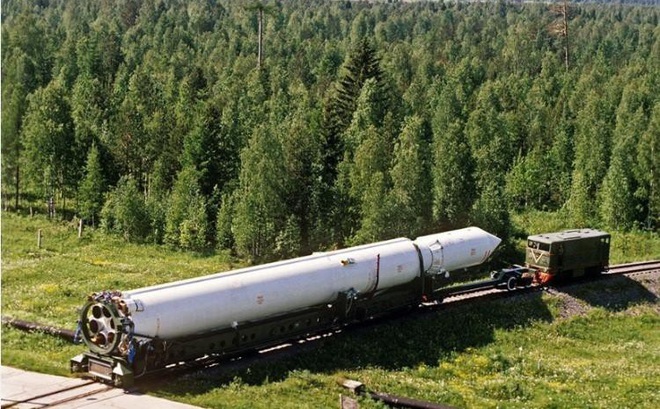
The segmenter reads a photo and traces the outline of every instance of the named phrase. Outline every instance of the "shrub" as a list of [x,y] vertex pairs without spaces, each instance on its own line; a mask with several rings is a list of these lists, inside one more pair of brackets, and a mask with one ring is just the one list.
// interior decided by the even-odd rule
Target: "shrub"
[[151,230],[151,222],[143,196],[139,190],[135,181],[131,176],[124,176],[119,181],[115,189],[107,194],[105,204],[101,212],[102,220],[102,226],[106,231],[121,234],[128,242],[142,242],[148,237]]

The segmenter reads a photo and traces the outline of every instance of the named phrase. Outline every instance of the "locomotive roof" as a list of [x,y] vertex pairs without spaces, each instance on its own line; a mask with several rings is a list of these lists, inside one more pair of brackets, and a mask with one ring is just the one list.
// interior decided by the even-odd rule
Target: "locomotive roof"
[[528,236],[528,240],[545,243],[551,243],[559,241],[568,241],[586,238],[609,237],[609,233],[594,229],[576,229],[572,230],[568,230],[559,232],[541,234]]

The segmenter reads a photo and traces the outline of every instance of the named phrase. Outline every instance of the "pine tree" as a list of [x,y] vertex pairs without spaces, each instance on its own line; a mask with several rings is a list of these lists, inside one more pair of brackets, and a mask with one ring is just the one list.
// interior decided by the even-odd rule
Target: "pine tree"
[[562,4],[552,4],[550,8],[551,12],[557,17],[549,27],[550,32],[555,35],[561,37],[563,43],[564,53],[563,57],[565,68],[568,72],[570,63],[569,54],[570,43],[569,28],[569,22],[571,19],[572,12],[569,6],[568,0],[563,0]]
[[349,241],[351,245],[363,244],[390,238],[392,235],[391,230],[389,204],[387,200],[388,190],[384,174],[380,170],[371,174],[364,191],[361,200],[360,212],[361,218],[359,227]]
[[205,198],[207,206],[208,230],[208,241],[213,241],[216,235],[214,230],[222,193],[225,191],[227,185],[237,178],[240,166],[239,159],[240,147],[241,140],[233,135],[223,121],[223,113],[214,101],[210,103],[199,103],[195,110],[194,123],[191,130],[185,137],[183,143],[183,153],[180,158],[182,168],[190,167],[195,169],[198,174],[198,183],[201,195]]
[[567,204],[572,220],[579,226],[586,226],[592,223],[596,215],[597,209],[595,198],[605,176],[609,165],[611,130],[612,125],[609,119],[608,107],[602,97],[594,90],[587,99],[585,108],[578,113],[576,136],[575,161],[572,179],[571,194]]
[[384,197],[378,204],[366,203],[365,195],[372,184],[372,178],[377,173],[381,174],[384,189],[388,190],[391,184],[389,177],[389,170],[392,158],[392,142],[376,125],[374,96],[376,92],[376,83],[374,79],[370,79],[365,82],[356,107],[351,124],[342,137],[345,147],[343,159],[339,166],[337,181],[334,188],[334,220],[332,225],[339,243],[345,239],[355,235],[360,228],[364,207],[369,206],[373,214],[373,206],[384,206]]
[[26,178],[30,181],[35,193],[42,198],[54,198],[57,191],[65,200],[67,191],[72,190],[77,184],[77,178],[81,170],[76,165],[78,161],[75,157],[76,147],[74,136],[69,104],[64,89],[59,81],[55,80],[46,87],[38,90],[31,95],[22,130],[22,136],[25,152],[24,161]]
[[417,116],[413,116],[406,119],[403,129],[395,146],[393,164],[391,171],[392,188],[389,194],[388,202],[391,208],[390,220],[392,235],[399,236],[413,237],[417,236],[427,228],[432,218],[432,185],[429,170],[429,157],[424,153],[428,151],[426,131],[423,120]]
[[357,106],[357,101],[367,80],[373,79],[375,83],[375,100],[378,109],[374,113],[376,119],[382,120],[385,112],[386,94],[384,88],[384,74],[380,66],[380,59],[376,56],[376,52],[367,39],[363,37],[352,50],[344,66],[344,75],[339,81],[331,108],[329,122],[329,134],[339,135],[347,128]]
[[495,178],[503,178],[510,168],[516,156],[516,132],[501,102],[501,83],[488,82],[480,89],[474,110],[470,113],[465,130],[475,162],[475,178],[477,186],[481,191]]
[[603,182],[598,201],[601,220],[607,228],[618,230],[627,230],[631,228],[635,219],[634,187],[628,159],[633,156],[634,146],[628,141],[622,141],[614,148],[610,166]]
[[111,140],[109,145],[124,174],[130,173],[134,175],[141,188],[143,188],[160,151],[166,146],[164,142],[168,141],[169,130],[171,126],[170,118],[164,106],[166,100],[163,94],[161,78],[147,72],[146,64],[139,67],[130,77],[128,81],[128,88],[117,108],[117,113],[114,118],[114,127]]
[[207,202],[199,187],[199,172],[192,167],[185,167],[179,173],[173,187],[166,218],[165,233],[164,238],[166,243],[186,249],[201,250],[207,246],[208,220],[206,213]]
[[648,118],[646,113],[650,107],[650,102],[654,97],[646,90],[645,77],[641,75],[635,75],[633,79],[625,86],[620,103],[616,111],[616,125],[612,135],[613,146],[610,165],[599,193],[599,212],[602,222],[611,229],[626,230],[633,228],[639,220],[643,219],[641,212],[644,207],[644,202],[636,193],[640,186],[639,174],[639,163],[631,163],[631,158],[635,157],[644,133],[647,128]]
[[103,205],[103,201],[106,184],[102,169],[99,151],[94,143],[88,152],[84,178],[81,183],[78,194],[78,207],[81,217],[93,226],[94,226]]
[[283,190],[281,176],[283,172],[281,158],[282,151],[280,143],[264,124],[255,130],[248,145],[241,153],[242,168],[239,178],[239,186],[235,197],[234,216],[232,227],[237,249],[240,254],[249,257],[253,260],[260,260],[272,257],[274,240],[281,230],[282,217],[285,213],[285,207],[282,196]]
[[[311,252],[320,244],[327,240],[327,233],[319,228],[320,208],[318,195],[319,187],[319,170],[317,165],[321,156],[321,142],[318,127],[317,108],[312,106],[306,91],[302,89],[291,90],[297,94],[294,100],[297,106],[293,112],[286,116],[278,130],[278,138],[282,147],[284,201],[287,211],[290,215],[288,218],[284,243],[291,244],[305,255]],[[301,236],[297,238],[292,237],[296,231]],[[292,254],[292,250],[287,250],[287,254]],[[298,223],[295,229],[292,223]]]
[[547,164],[553,177],[548,180],[549,184],[547,189],[550,196],[548,203],[550,206],[550,210],[561,208],[567,201],[570,196],[573,166],[574,160],[574,146],[572,120],[570,119],[567,104],[561,102],[562,110],[562,114],[556,127],[551,146],[548,152],[547,159]]
[[263,35],[264,17],[264,13],[269,14],[273,14],[274,10],[273,6],[266,5],[260,1],[255,1],[246,8],[249,10],[257,11],[258,29],[258,49],[257,68],[261,70],[263,63]]
[[434,158],[433,173],[433,195],[434,199],[433,208],[434,219],[440,224],[445,224],[449,227],[455,227],[464,226],[468,219],[470,211],[476,195],[476,190],[474,178],[474,162],[467,139],[464,133],[464,124],[461,120],[461,107],[456,94],[456,83],[452,80],[442,89],[433,122],[433,132],[434,136],[433,151]]
[[387,193],[391,184],[388,177],[390,151],[387,145],[376,129],[371,124],[362,134],[362,141],[355,153],[354,162],[350,168],[349,180],[350,186],[348,190],[350,202],[355,204],[354,219],[349,219],[350,225],[345,226],[345,233],[350,234],[351,230],[356,231],[355,236],[351,241],[353,244],[362,243],[369,239],[383,239],[386,232],[386,227],[390,227],[390,220],[385,217],[386,213],[384,209],[387,204]]
[[179,226],[180,233],[179,238],[179,245],[182,249],[187,250],[200,251],[206,249],[208,246],[207,238],[209,225],[207,213],[207,205],[204,196],[198,192],[189,198],[189,202],[186,211],[186,216]]
[[512,233],[511,228],[511,223],[507,200],[504,191],[503,184],[496,181],[491,181],[483,188],[479,197],[473,206],[471,216],[471,223],[478,226],[504,240],[508,239]]
[[82,75],[77,78],[72,90],[71,105],[71,114],[74,126],[76,140],[79,147],[83,152],[87,152],[92,144],[100,139],[104,120],[104,98],[100,81],[87,75]]
[[298,256],[301,250],[301,239],[300,222],[294,215],[287,218],[287,219],[274,241],[274,253],[281,259],[289,259]]
[[[369,97],[375,103],[370,115],[375,121],[378,126],[385,116],[387,100],[387,91],[383,82],[384,74],[380,67],[380,62],[373,47],[367,39],[363,37],[352,49],[342,69],[343,73],[325,106],[323,122],[324,141],[321,151],[323,155],[320,162],[322,167],[321,176],[321,182],[323,191],[321,200],[329,207],[322,212],[331,215],[326,223],[330,226],[334,226],[338,222],[337,217],[341,217],[344,211],[339,208],[333,208],[333,202],[342,206],[342,201],[333,200],[339,167],[346,167],[340,164],[345,158],[345,150],[349,148],[349,160],[351,160],[355,146],[347,147],[343,136],[348,127],[354,120],[354,114],[358,105],[358,100],[368,79],[373,79],[372,93]],[[334,241],[341,241],[343,235],[341,232]]]
[[[7,20],[3,14],[2,45],[2,122],[1,142],[2,156],[2,190],[4,196],[11,189],[14,196],[14,206],[18,208],[24,181],[24,170],[22,164],[24,137],[22,129],[26,118],[26,112],[29,106],[28,96],[37,89],[46,85],[50,79],[51,71],[49,50],[47,46],[48,42],[44,41],[45,34],[42,21],[38,20],[37,15],[30,11],[24,11],[20,13],[8,13]],[[4,4],[3,13],[8,8],[9,4]]]
[[169,207],[169,195],[172,183],[168,174],[167,167],[160,158],[155,163],[152,171],[148,179],[148,186],[146,196],[146,205],[151,223],[151,238],[154,243],[161,244],[163,243],[166,226],[166,220]]
[[223,193],[216,220],[216,246],[220,249],[231,249],[234,247],[235,243],[232,230],[232,223],[234,211],[234,207],[235,195],[228,193]]
[[543,209],[548,193],[549,182],[544,183],[551,171],[545,164],[545,158],[540,148],[535,149],[526,156],[519,156],[516,160],[511,170],[506,176],[506,185],[505,192],[511,208],[518,210],[523,210],[528,208]]
[[641,215],[644,227],[650,230],[657,229],[660,225],[660,102],[656,102],[653,108],[647,129],[642,135],[639,143],[637,147],[637,155],[636,178],[639,186],[634,195],[642,202]]
[[[21,129],[26,104],[25,101],[26,97],[24,87],[20,84],[15,83],[10,86],[5,85],[3,80],[2,95],[2,113],[1,128],[2,141],[1,145],[2,159],[2,184],[3,204],[7,206],[7,195],[11,188],[14,196],[14,205],[17,211],[19,205],[21,173],[20,164],[20,160],[22,152]],[[5,67],[4,73],[8,72]]]
[[499,84],[489,82],[482,87],[479,93],[474,111],[470,114],[466,127],[466,131],[475,162],[475,178],[478,191],[478,198],[473,205],[471,217],[472,223],[477,225],[505,240],[510,236],[510,219],[507,200],[505,193],[505,176],[514,160],[515,133],[511,129],[511,122],[501,103],[500,96]]

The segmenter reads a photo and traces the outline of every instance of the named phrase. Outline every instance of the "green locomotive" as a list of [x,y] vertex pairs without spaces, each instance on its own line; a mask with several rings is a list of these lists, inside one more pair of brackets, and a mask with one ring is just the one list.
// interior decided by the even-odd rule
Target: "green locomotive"
[[543,284],[551,281],[564,280],[586,276],[593,276],[607,270],[609,263],[609,256],[611,235],[605,232],[593,229],[579,229],[559,232],[534,235],[528,237],[526,252],[526,266],[536,274],[536,282]]

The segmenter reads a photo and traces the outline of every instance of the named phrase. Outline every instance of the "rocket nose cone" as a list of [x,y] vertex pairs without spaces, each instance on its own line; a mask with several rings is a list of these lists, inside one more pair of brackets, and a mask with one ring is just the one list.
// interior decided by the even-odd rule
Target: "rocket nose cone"
[[486,233],[487,237],[490,244],[491,251],[492,251],[499,246],[498,245],[501,243],[501,239],[487,232]]

